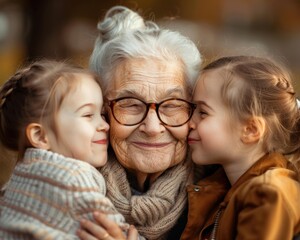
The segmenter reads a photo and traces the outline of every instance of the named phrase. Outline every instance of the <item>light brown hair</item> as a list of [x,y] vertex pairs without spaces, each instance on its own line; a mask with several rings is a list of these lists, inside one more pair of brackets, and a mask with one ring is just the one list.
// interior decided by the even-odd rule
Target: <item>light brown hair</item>
[[8,149],[18,152],[18,159],[22,158],[26,148],[31,147],[26,135],[26,127],[31,123],[38,123],[45,124],[55,132],[55,116],[64,98],[76,85],[79,73],[91,76],[99,85],[99,80],[95,74],[81,68],[62,61],[42,60],[33,63],[16,72],[13,76],[4,83],[0,90],[0,140],[2,145]]
[[202,72],[204,73],[213,69],[223,68],[224,72],[224,84],[221,91],[221,96],[225,104],[234,116],[241,121],[245,121],[254,116],[262,117],[266,122],[267,131],[262,140],[266,151],[269,152],[279,152],[288,155],[290,160],[299,160],[300,152],[300,112],[297,105],[296,96],[289,73],[283,66],[270,59],[252,56],[231,56],[221,58],[207,65]]

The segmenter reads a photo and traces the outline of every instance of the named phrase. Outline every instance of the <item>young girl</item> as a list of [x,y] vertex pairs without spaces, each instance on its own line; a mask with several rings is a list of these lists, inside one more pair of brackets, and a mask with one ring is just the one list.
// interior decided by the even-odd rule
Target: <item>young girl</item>
[[[109,127],[102,116],[103,100],[100,86],[97,77],[91,73],[62,62],[48,61],[40,61],[33,64],[19,71],[4,84],[0,91],[0,139],[4,147],[18,152],[18,163],[8,184],[1,205],[0,230],[0,239],[76,239],[76,231],[79,227],[79,221],[85,218],[92,219],[92,211],[99,209],[108,214],[110,218],[119,223],[123,228],[127,228],[123,216],[118,213],[110,201],[105,197],[106,191],[104,179],[95,168],[103,166],[107,160],[108,131]],[[107,233],[102,236],[108,237]]]
[[187,225],[181,239],[279,239],[292,239],[294,235],[300,232],[300,186],[298,180],[297,171],[289,155],[298,158],[300,141],[299,114],[295,93],[289,76],[284,70],[270,60],[248,56],[234,56],[219,59],[205,67],[196,86],[193,99],[197,106],[190,124],[191,131],[188,138],[193,161],[197,164],[219,164],[223,167],[212,176],[199,182],[193,186],[189,186],[189,216]]

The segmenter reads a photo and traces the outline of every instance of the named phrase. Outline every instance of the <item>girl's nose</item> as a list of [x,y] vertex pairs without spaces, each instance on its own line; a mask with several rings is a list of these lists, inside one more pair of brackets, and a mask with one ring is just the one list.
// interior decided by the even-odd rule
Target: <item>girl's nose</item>
[[189,122],[188,125],[190,129],[195,129],[196,125],[194,119],[194,115],[193,113],[192,117]]
[[97,127],[97,131],[103,131],[107,132],[109,129],[110,128],[108,123],[106,122],[102,116],[100,117],[100,121]]

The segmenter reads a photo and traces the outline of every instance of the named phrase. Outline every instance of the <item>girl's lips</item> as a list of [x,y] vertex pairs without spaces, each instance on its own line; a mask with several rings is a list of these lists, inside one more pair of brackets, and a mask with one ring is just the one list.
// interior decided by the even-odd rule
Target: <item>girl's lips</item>
[[101,140],[93,141],[93,143],[100,144],[107,144],[107,139],[99,139]]
[[134,142],[132,143],[138,147],[147,148],[162,148],[170,144],[171,143],[150,143],[138,142]]

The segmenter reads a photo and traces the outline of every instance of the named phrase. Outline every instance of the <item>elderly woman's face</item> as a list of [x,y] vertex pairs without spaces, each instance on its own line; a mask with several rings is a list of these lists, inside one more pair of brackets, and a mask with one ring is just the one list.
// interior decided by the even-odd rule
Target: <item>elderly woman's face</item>
[[[178,127],[168,127],[162,124],[157,115],[155,109],[150,108],[146,118],[139,124],[132,126],[125,126],[118,123],[112,115],[111,109],[109,112],[110,122],[110,141],[118,160],[125,168],[133,170],[134,172],[147,173],[157,173],[165,170],[183,161],[186,155],[187,146],[186,139],[188,132],[188,124]],[[178,61],[170,62],[164,62],[157,60],[148,60],[136,59],[134,60],[128,60],[122,63],[117,69],[110,89],[107,95],[108,100],[124,97],[132,97],[137,98],[147,103],[152,102],[158,103],[166,99],[175,98],[187,99],[187,89],[181,66]]]

